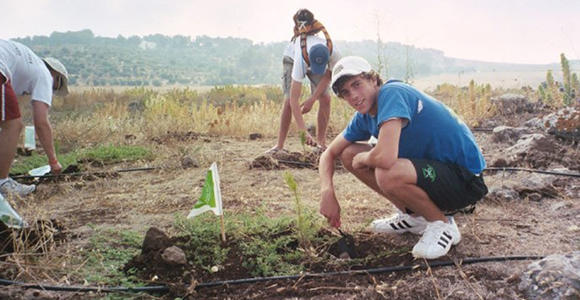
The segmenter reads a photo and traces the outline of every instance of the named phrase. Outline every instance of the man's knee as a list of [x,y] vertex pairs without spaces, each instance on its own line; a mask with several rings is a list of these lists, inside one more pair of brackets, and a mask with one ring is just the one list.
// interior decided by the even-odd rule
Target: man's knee
[[404,160],[399,159],[392,167],[388,169],[380,168],[375,168],[375,178],[378,184],[382,191],[388,194],[396,191],[399,189],[404,188],[405,185],[412,182],[412,176],[411,172],[414,172],[414,170],[409,170],[409,164]]
[[362,152],[360,148],[357,144],[351,144],[344,149],[340,155],[340,159],[343,165],[347,170],[352,171],[352,164],[354,156]]

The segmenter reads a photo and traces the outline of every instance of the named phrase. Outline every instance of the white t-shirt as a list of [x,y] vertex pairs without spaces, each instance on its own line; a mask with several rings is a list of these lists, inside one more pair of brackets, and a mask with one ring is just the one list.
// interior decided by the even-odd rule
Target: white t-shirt
[[[306,76],[308,69],[308,67],[302,56],[302,50],[300,44],[300,38],[298,37],[294,42],[294,63],[292,73],[292,79],[296,81],[302,81]],[[306,38],[306,43],[307,51],[310,51],[310,49],[313,45],[320,44],[326,45],[326,41],[325,39],[315,35],[308,35]],[[328,67],[331,71],[341,57],[339,52],[334,48],[329,60],[329,65]]]
[[43,61],[26,46],[17,42],[4,40],[0,40],[0,71],[5,77],[9,79],[16,95],[31,95],[31,100],[44,102],[50,106],[52,102],[52,93],[53,79],[48,69]]

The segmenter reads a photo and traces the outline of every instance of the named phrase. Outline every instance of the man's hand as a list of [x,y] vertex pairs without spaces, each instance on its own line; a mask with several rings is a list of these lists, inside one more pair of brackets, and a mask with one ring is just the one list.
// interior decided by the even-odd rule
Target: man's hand
[[310,146],[315,147],[317,146],[317,142],[315,140],[310,134],[307,130],[301,130],[300,133],[301,143],[303,143]]
[[335,193],[333,189],[329,189],[327,190],[323,190],[321,194],[320,213],[327,218],[329,224],[333,227],[339,228],[341,226],[340,215],[340,206],[336,198]]
[[50,172],[53,174],[57,174],[61,173],[62,169],[62,168],[61,164],[57,161],[53,161],[55,162],[49,162],[49,163],[51,170]]
[[309,112],[312,108],[315,101],[316,100],[311,97],[310,97],[300,105],[301,109],[301,113],[304,114]]

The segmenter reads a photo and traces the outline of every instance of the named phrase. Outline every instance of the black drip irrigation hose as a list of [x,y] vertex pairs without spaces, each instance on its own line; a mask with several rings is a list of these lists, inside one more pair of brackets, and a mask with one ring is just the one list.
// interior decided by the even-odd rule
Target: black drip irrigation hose
[[130,172],[143,171],[149,171],[159,169],[156,167],[142,167],[138,168],[122,169],[112,171],[92,172],[83,172],[69,173],[51,174],[47,174],[38,176],[30,175],[21,175],[13,176],[10,178],[17,179],[21,179],[52,178],[67,177],[90,176],[99,176],[108,175],[118,173]]
[[474,127],[470,129],[473,131],[486,132],[493,132],[494,128],[477,127]]
[[555,175],[565,176],[576,177],[580,177],[580,173],[573,173],[561,172],[542,170],[534,169],[522,168],[500,167],[490,167],[483,170],[486,171],[522,171],[526,172],[537,173]]
[[[464,265],[488,262],[501,262],[544,259],[544,256],[534,255],[528,255],[524,256],[510,256],[467,258],[456,261],[437,261],[426,264],[420,264],[405,266],[396,266],[356,270],[339,271],[323,273],[308,273],[299,275],[295,275],[249,278],[209,282],[205,283],[201,283],[196,286],[196,290],[202,288],[229,285],[252,283],[281,280],[289,280],[305,278],[317,278],[329,276],[389,273],[448,266],[459,265]],[[37,284],[30,284],[22,282],[0,279],[0,285],[17,285],[25,288],[52,291],[89,292],[169,292],[169,287],[163,285],[140,287],[95,287],[73,286],[57,286]]]

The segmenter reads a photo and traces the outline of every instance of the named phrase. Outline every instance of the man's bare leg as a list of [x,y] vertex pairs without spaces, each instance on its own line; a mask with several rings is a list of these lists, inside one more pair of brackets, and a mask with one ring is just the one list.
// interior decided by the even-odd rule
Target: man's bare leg
[[329,122],[331,106],[331,98],[328,92],[325,92],[319,99],[319,107],[317,119],[317,134],[316,138],[319,146],[326,149],[326,134]]
[[0,180],[8,177],[10,168],[14,159],[16,152],[17,145],[20,134],[24,126],[20,118],[16,119],[0,122],[0,128],[2,129],[0,132]]

